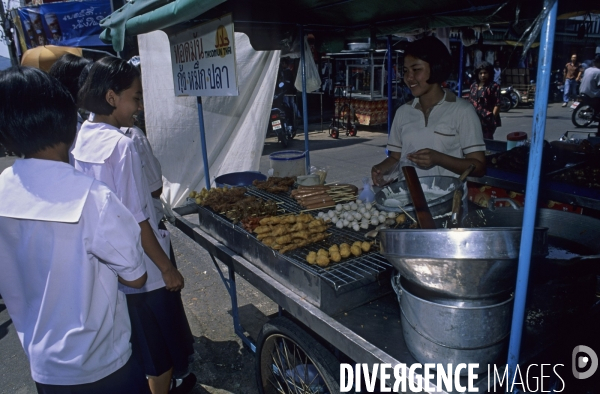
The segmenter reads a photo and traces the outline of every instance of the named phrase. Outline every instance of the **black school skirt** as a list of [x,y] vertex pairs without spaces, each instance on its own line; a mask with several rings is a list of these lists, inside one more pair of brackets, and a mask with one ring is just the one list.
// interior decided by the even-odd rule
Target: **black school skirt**
[[131,341],[133,354],[142,366],[146,375],[159,376],[173,368],[174,377],[185,376],[189,371],[189,364],[194,351],[193,346],[194,341],[183,306],[180,292],[172,292],[163,287],[159,289],[145,293],[130,294],[126,295],[132,329]]

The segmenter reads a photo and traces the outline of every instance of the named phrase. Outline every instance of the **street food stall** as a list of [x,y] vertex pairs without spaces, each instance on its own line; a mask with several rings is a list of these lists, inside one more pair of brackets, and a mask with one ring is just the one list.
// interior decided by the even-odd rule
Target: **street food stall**
[[[361,363],[370,369],[378,365],[405,366],[398,375],[411,391],[429,381],[430,392],[449,393],[469,385],[482,392],[489,389],[490,369],[512,378],[521,363],[527,364],[555,342],[555,326],[593,307],[595,278],[588,269],[590,262],[597,263],[599,228],[597,219],[570,213],[537,209],[538,194],[545,184],[540,185],[546,100],[550,65],[545,56],[552,51],[552,33],[558,5],[554,2],[530,2],[521,12],[539,15],[542,36],[533,137],[529,147],[527,173],[520,186],[506,189],[524,194],[524,209],[512,214],[490,210],[473,210],[459,227],[443,214],[436,218],[436,230],[415,229],[415,208],[386,200],[400,201],[401,190],[384,189],[374,202],[357,199],[356,190],[344,184],[304,186],[284,177],[243,183],[243,187],[212,188],[206,160],[206,189],[198,191],[190,184],[187,202],[173,209],[176,226],[208,251],[231,296],[234,326],[244,345],[257,354],[256,370],[260,392],[336,392],[361,386],[360,372],[351,386],[340,380],[341,364]],[[281,44],[286,27],[300,25],[299,34],[331,27],[329,45],[340,42],[340,34],[392,34],[396,28],[410,29],[427,21],[429,27],[483,23],[493,14],[495,19],[514,11],[488,0],[475,8],[467,1],[444,2],[422,1],[419,5],[368,1],[340,2],[324,4],[308,1],[290,2],[288,17],[275,13],[257,17],[243,1],[196,2],[195,15],[164,13],[155,2],[155,20],[143,14],[149,9],[137,9],[144,19],[128,8],[129,17],[110,27],[104,39],[112,39],[117,50],[125,34],[140,34],[182,23],[186,28],[232,11],[236,31],[246,31],[255,49],[273,49]],[[246,337],[237,312],[236,273],[280,305],[280,314],[264,325],[257,340]],[[478,369],[451,370],[455,384],[440,383],[441,368],[434,373],[422,366],[429,363],[478,364]],[[435,179],[429,189],[442,191],[427,201],[432,205],[447,204],[463,185],[452,184],[440,189],[441,179]],[[560,299],[562,309],[546,297],[558,288],[580,288]],[[576,196],[595,209],[598,195],[580,196],[571,188],[557,198]],[[498,188],[508,181],[491,173],[487,177],[469,179],[484,186],[493,181]],[[201,139],[205,138],[202,122],[202,101],[198,99]],[[309,134],[305,134],[307,168],[310,163]],[[368,2],[377,15],[369,17],[363,12]],[[304,104],[304,131],[308,132],[307,108]],[[552,280],[569,276],[573,280],[557,284]],[[548,258],[550,248],[558,250],[558,257]],[[571,250],[570,245],[584,246],[585,250]],[[508,346],[508,362],[502,361]],[[186,8],[172,6],[172,12]],[[228,267],[227,277],[220,267]]]

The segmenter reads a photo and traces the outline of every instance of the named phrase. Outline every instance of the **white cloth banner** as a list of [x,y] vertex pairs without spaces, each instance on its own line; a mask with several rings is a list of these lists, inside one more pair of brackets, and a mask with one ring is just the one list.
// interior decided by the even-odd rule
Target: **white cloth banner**
[[[169,41],[167,35],[161,30],[138,36],[144,94],[144,107],[147,136],[162,167],[163,175],[163,191],[162,198],[167,210],[182,205],[190,191],[205,188],[204,169],[201,148],[197,101],[196,97],[175,97]],[[242,33],[235,33],[239,97],[203,97],[202,102],[210,176],[212,185],[216,176],[232,172],[258,170],[267,130],[279,64],[280,51],[256,51],[252,48],[248,37]]]

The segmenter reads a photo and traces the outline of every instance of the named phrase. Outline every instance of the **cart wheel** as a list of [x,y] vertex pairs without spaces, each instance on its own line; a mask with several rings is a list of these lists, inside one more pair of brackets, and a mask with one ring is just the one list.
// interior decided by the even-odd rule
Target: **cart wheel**
[[351,136],[355,136],[357,135],[357,131],[355,125],[352,124],[348,130],[347,134]]
[[339,132],[338,128],[334,127],[331,129],[330,130],[330,134],[332,138],[337,139],[339,136]]
[[327,393],[331,394],[341,392],[338,381],[339,375],[339,363],[337,359],[311,336],[295,324],[285,317],[276,317],[265,324],[258,336],[257,347],[256,374],[259,392],[263,394],[290,393],[298,394]]

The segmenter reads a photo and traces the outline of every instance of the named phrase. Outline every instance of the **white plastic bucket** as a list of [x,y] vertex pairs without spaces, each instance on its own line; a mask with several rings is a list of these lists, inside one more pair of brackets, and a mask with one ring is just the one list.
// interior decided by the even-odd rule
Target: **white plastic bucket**
[[270,161],[271,171],[269,171],[269,176],[280,177],[289,177],[305,175],[306,173],[306,152],[293,150],[289,150],[287,151],[281,151],[270,154]]

